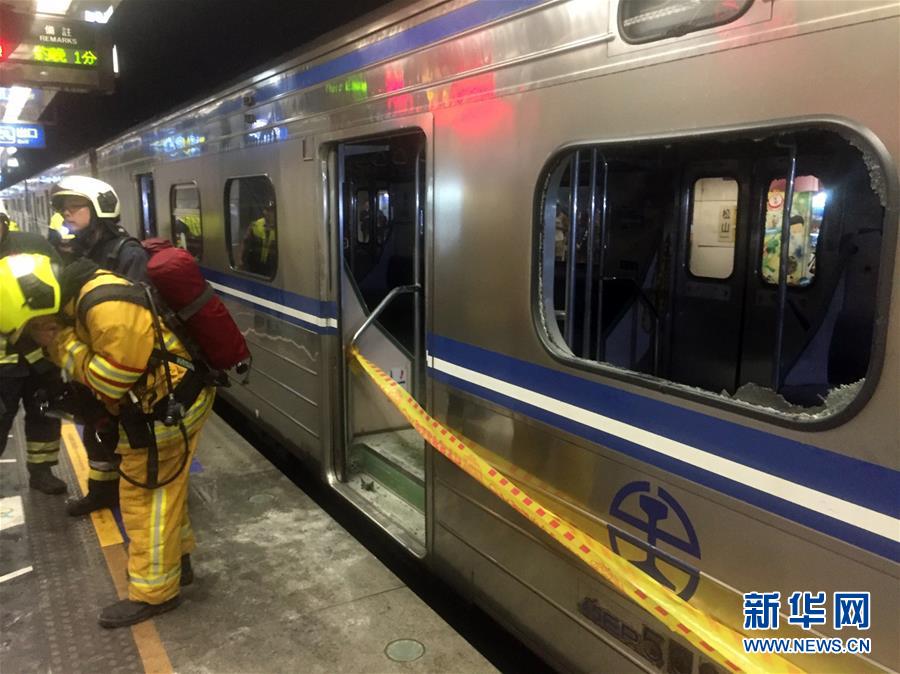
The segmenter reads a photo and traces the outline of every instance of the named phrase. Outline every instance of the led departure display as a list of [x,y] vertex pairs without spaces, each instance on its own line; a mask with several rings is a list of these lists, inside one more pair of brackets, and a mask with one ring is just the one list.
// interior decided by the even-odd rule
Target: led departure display
[[22,14],[0,5],[0,86],[22,86],[80,91],[112,91],[113,82],[112,45],[102,25],[59,16]]

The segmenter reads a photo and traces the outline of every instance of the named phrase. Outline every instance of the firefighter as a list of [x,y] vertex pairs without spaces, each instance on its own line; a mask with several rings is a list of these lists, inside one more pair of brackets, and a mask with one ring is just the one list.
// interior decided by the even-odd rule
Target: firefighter
[[[7,335],[0,331],[0,456],[4,452],[11,427],[21,402],[25,410],[26,456],[30,487],[47,494],[63,494],[67,488],[65,482],[52,475],[52,466],[57,465],[60,443],[60,423],[58,419],[48,418],[41,413],[37,393],[58,388],[61,383],[58,368],[44,358],[41,348],[26,335]],[[59,262],[51,246],[41,236],[9,229],[7,213],[0,211],[0,257],[20,253],[41,253]]]
[[88,176],[67,176],[51,188],[51,202],[54,210],[63,216],[63,225],[72,236],[71,253],[74,258],[85,257],[95,262],[99,267],[116,272],[134,281],[146,281],[147,255],[139,241],[130,235],[120,224],[120,201],[114,189],[106,182]]
[[[134,281],[146,281],[147,255],[140,243],[119,226],[120,202],[114,189],[108,184],[95,178],[83,176],[70,176],[62,179],[51,190],[52,207],[63,217],[59,239],[61,255],[69,262],[82,257],[91,260],[100,267],[120,274]],[[113,508],[118,505],[118,482],[117,461],[111,438],[105,438],[103,433],[88,422],[83,434],[90,469],[87,494],[81,498],[72,499],[67,503],[66,510],[70,516],[81,516],[103,508]]]
[[[112,628],[134,624],[179,606],[179,587],[192,579],[189,555],[195,544],[187,513],[189,465],[214,399],[214,391],[193,369],[188,352],[177,337],[162,323],[146,290],[83,259],[69,265],[57,275],[45,256],[21,255],[0,259],[0,325],[4,330],[25,328],[72,380],[87,388],[103,406],[117,435],[116,452],[121,458],[120,500],[122,517],[129,540],[129,597],[103,608],[98,621],[102,627]],[[37,287],[41,292],[39,298],[56,293],[59,315],[48,315],[47,302],[33,302]]]

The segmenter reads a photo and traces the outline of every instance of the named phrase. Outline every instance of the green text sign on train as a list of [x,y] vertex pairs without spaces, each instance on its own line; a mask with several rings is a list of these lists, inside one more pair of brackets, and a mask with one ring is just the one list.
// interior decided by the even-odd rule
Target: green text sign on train
[[79,91],[111,91],[113,84],[113,67],[112,44],[103,25],[57,16],[21,13],[0,7],[0,86],[22,86]]

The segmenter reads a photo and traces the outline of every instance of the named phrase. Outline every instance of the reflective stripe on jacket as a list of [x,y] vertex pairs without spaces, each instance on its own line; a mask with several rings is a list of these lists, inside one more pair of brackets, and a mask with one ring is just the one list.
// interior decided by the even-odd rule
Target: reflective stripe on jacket
[[28,363],[33,364],[43,358],[43,352],[40,347],[24,353],[16,350],[15,345],[11,344],[4,335],[0,335],[0,365],[14,365],[19,364],[21,357]]

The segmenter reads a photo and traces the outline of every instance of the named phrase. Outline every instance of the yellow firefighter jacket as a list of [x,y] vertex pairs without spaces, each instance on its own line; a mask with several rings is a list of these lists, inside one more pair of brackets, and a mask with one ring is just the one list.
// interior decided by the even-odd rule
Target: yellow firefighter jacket
[[[164,364],[151,361],[152,353],[158,346],[151,312],[146,308],[128,301],[109,300],[97,304],[88,310],[84,323],[76,319],[74,327],[63,328],[47,349],[49,358],[68,373],[70,379],[87,385],[113,416],[119,416],[122,404],[128,404],[136,398],[144,412],[150,413],[153,406],[168,395]],[[105,284],[131,284],[128,280],[100,270],[83,285],[77,297],[62,310],[71,320],[78,315],[77,305],[91,290]],[[193,426],[203,421],[213,401],[214,389],[204,388],[191,408],[185,412],[184,426],[189,435],[194,431]],[[178,426],[168,427],[157,421],[154,426],[158,449],[162,450],[167,446],[181,447],[182,437]],[[166,349],[170,354],[189,360],[190,356],[178,338],[163,323],[162,331]],[[173,386],[177,386],[188,370],[171,361],[169,365]],[[124,454],[135,450],[129,444],[125,433],[121,429],[117,451]]]

